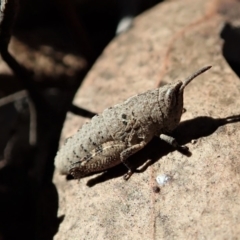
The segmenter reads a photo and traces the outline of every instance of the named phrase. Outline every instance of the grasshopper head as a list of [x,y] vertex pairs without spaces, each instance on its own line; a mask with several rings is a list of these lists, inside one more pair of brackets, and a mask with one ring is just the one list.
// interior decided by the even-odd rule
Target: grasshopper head
[[171,84],[168,85],[164,87],[163,95],[163,99],[162,99],[164,107],[163,110],[164,114],[165,112],[164,120],[163,125],[164,123],[164,129],[169,132],[175,129],[180,121],[181,116],[183,111],[183,96],[184,88],[195,78],[199,75],[211,68],[211,66],[207,66],[199,70],[189,77],[183,81],[179,81],[175,83]]

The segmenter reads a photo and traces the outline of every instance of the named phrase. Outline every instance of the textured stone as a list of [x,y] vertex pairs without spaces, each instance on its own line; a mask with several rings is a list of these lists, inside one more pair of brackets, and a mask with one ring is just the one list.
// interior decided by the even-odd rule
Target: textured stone
[[[188,111],[182,116],[182,123],[174,133],[179,143],[187,145],[193,154],[189,157],[175,151],[159,140],[155,139],[143,150],[131,157],[130,162],[137,167],[151,159],[154,164],[149,163],[141,173],[135,173],[127,183],[121,178],[127,170],[123,166],[119,166],[99,175],[95,175],[79,180],[68,180],[55,171],[54,182],[57,186],[59,197],[59,216],[66,215],[54,239],[198,239],[237,239],[240,234],[240,181],[239,144],[240,136],[239,127],[240,83],[238,78],[226,62],[222,53],[223,43],[220,34],[225,21],[237,23],[237,18],[240,14],[232,13],[234,7],[235,13],[239,8],[239,1],[232,1],[183,0],[181,1],[166,1],[135,19],[133,28],[112,41],[89,73],[74,99],[75,104],[95,112],[102,112],[106,107],[111,106],[133,95],[185,77],[204,65],[213,65],[212,69],[198,78],[186,88],[184,96],[184,106]],[[71,136],[87,120],[69,113],[62,134],[62,139]],[[161,187],[161,191],[157,195],[153,190],[158,175],[168,175],[171,180]],[[196,140],[195,145],[190,142]]]

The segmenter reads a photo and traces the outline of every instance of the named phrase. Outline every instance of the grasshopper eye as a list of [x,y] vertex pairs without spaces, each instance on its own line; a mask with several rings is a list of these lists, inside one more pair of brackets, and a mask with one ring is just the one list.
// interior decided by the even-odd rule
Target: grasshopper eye
[[176,102],[175,90],[170,88],[171,89],[168,89],[164,97],[164,101],[167,107],[168,106],[175,106]]

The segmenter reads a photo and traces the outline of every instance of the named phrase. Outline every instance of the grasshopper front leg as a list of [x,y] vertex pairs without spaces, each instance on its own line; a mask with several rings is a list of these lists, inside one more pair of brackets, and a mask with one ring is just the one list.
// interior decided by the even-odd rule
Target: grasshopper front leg
[[190,149],[186,146],[183,146],[179,145],[175,138],[172,137],[168,135],[163,134],[159,134],[161,135],[159,136],[161,140],[165,141],[167,143],[177,149],[184,150],[182,151],[187,151]]

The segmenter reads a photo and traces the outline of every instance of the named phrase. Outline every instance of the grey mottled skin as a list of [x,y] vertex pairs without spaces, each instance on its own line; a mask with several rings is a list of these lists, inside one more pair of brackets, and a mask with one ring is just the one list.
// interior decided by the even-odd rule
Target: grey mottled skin
[[120,163],[124,163],[129,170],[124,179],[131,177],[132,171],[127,164],[127,158],[144,147],[154,136],[158,136],[165,141],[177,148],[180,147],[174,138],[166,135],[176,128],[180,121],[183,110],[183,94],[185,86],[193,79],[210,68],[209,66],[199,70],[184,81],[179,81],[175,83],[169,84],[157,89],[148,91],[129,98],[124,102],[104,110],[102,114],[94,117],[90,122],[83,125],[74,136],[67,139],[65,144],[59,151],[55,159],[55,167],[63,174],[71,174],[76,178],[80,178],[90,173],[101,171],[114,166]]

